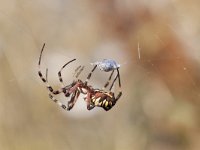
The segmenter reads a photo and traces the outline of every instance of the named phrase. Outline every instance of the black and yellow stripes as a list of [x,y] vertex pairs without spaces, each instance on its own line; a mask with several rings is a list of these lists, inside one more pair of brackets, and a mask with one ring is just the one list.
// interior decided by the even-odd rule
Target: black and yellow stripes
[[101,99],[101,97],[98,98],[94,99],[92,99],[92,105],[97,107],[101,107],[105,109],[106,110],[108,110],[112,108],[112,107],[116,104],[111,101],[106,99]]
[[[107,111],[111,109],[116,103],[122,95],[121,87],[121,83],[120,76],[118,68],[117,69],[117,74],[112,83],[110,87],[109,92],[105,92],[102,88],[102,90],[97,89],[93,89],[93,91],[96,93],[92,96],[91,97],[91,104],[94,106],[101,107],[105,110]],[[116,97],[115,96],[113,92],[111,92],[113,86],[117,79],[118,79],[119,89],[119,91]],[[107,87],[111,79],[114,72],[114,69],[111,73],[111,74],[107,82],[104,87],[104,88]]]

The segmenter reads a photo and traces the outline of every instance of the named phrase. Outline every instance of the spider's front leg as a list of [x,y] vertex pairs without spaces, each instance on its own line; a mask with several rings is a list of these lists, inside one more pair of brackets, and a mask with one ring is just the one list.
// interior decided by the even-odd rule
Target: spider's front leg
[[[44,43],[42,48],[41,51],[39,58],[38,65],[38,74],[42,81],[45,83],[46,87],[50,93],[54,94],[55,95],[59,94],[63,92],[63,90],[66,90],[67,88],[67,87],[56,90],[54,90],[52,86],[50,86],[47,79],[44,78],[46,77],[44,77],[40,68],[42,55],[43,51],[44,51],[45,43]],[[77,59],[74,59],[70,61],[66,64],[68,64],[76,60]],[[70,84],[69,86],[71,86]]]
[[62,88],[57,90],[54,90],[52,86],[49,85],[47,80],[43,77],[43,75],[39,69],[38,74],[41,79],[45,84],[47,89],[48,89],[48,91],[55,95],[57,95],[63,92],[63,90],[66,90],[67,86],[66,88]]

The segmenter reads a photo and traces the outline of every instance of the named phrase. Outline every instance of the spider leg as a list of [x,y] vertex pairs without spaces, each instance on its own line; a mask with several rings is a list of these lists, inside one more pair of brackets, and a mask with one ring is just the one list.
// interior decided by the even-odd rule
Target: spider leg
[[87,109],[90,110],[91,110],[96,106],[92,105],[87,105]]
[[82,66],[76,74],[75,76],[77,80],[79,76],[84,69],[84,66]]
[[71,60],[64,65],[62,67],[58,73],[59,80],[62,84],[64,88],[64,85],[61,73],[64,68],[70,63],[76,60],[77,59],[72,59],[74,60]]
[[75,69],[73,77],[75,77],[77,79],[82,71],[83,71],[84,67],[85,66],[80,66],[82,65],[79,66]]
[[120,76],[119,69],[117,67],[118,78],[119,88],[119,92],[116,98],[116,102],[122,95],[121,85]]
[[[62,74],[62,70],[70,63],[76,60],[77,59],[74,59],[68,62],[64,65],[62,67],[58,73],[59,81],[60,81],[62,85],[62,89],[64,90],[62,90],[64,94],[66,97],[70,96],[71,92],[70,94],[68,90],[70,89],[65,90],[67,89],[64,87],[66,87],[63,82]],[[83,70],[84,68],[84,66],[80,67],[82,66],[78,66],[75,70],[75,74],[77,79],[78,77]],[[72,87],[75,86],[75,82],[77,81],[73,81],[70,85],[67,85]]]
[[45,84],[49,92],[50,92],[56,95],[57,94],[62,93],[62,89],[56,90],[53,89],[52,86],[49,85],[47,80],[44,78],[40,68],[41,61],[42,55],[45,45],[45,43],[44,43],[42,48],[41,51],[38,64],[38,74],[41,79]]
[[77,73],[77,72],[81,67],[81,65],[79,65],[75,70],[74,75],[74,77]]
[[115,97],[115,102],[121,97],[122,93],[121,87],[121,83],[119,70],[117,67],[117,74],[115,78],[112,83],[111,87],[110,87],[109,91],[111,91],[114,84],[117,79],[118,79],[119,87],[119,92],[116,98]]
[[77,91],[73,92],[72,96],[69,102],[68,103],[68,108],[67,109],[68,111],[72,109],[74,106],[80,94],[80,91],[79,90],[75,90]]
[[[109,91],[111,91],[116,81],[119,77],[119,75],[117,74],[112,83],[109,89]],[[121,82],[120,84],[119,88],[121,86]]]
[[[66,110],[67,106],[62,103],[53,96],[50,91],[48,91],[49,97],[51,100],[61,107]],[[48,69],[46,69],[46,81],[48,81]]]
[[87,107],[88,110],[92,110],[95,106],[96,105],[91,105],[91,94],[92,93],[88,92],[86,98],[85,99]]
[[91,77],[92,73],[94,72],[97,67],[97,65],[94,66],[94,67],[88,75],[86,80],[85,80],[84,84],[87,85],[88,82]]
[[54,102],[64,109],[65,109],[66,111],[67,107],[66,105],[62,103],[58,100],[49,92],[49,98],[53,100],[53,102]]
[[102,89],[102,90],[106,90],[105,89],[109,84],[113,75],[114,71],[115,70],[113,70],[110,75],[109,79],[108,80]]
[[[65,95],[66,96],[70,96],[68,95],[72,94],[71,100],[68,103],[68,108],[66,109],[70,110],[72,109],[78,98],[81,92],[81,88],[79,88],[81,84],[82,85],[83,84],[81,80],[77,80],[78,81],[73,83],[75,83],[66,93],[66,90],[63,90],[63,92]],[[79,75],[80,75],[84,68],[84,66],[80,67],[82,66],[78,66],[75,70],[75,72],[76,76],[75,74],[76,79],[78,79]],[[58,73],[59,79],[62,84],[62,86],[64,86],[62,78],[62,70],[65,68],[66,64],[65,64]],[[91,76],[92,72],[94,72],[94,70],[95,70],[97,66],[95,67],[94,67],[88,76],[86,82],[88,81]]]

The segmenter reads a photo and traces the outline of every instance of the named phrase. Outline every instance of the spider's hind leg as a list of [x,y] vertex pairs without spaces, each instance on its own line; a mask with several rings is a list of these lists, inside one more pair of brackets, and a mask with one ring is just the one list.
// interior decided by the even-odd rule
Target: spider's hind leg
[[113,70],[110,75],[109,78],[102,89],[102,90],[106,90],[104,89],[109,85],[114,72],[114,70]]
[[114,84],[118,78],[119,89],[118,94],[115,99],[115,103],[122,95],[121,84],[121,82],[119,70],[117,67],[117,74],[114,80],[113,81],[111,86],[110,87],[109,91],[111,92],[112,89]]

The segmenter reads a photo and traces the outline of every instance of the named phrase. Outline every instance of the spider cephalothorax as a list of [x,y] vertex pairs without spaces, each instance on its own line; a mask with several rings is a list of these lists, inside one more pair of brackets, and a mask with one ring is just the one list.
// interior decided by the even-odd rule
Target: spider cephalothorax
[[[87,109],[90,110],[94,108],[95,106],[104,108],[106,111],[111,109],[115,104],[122,94],[121,89],[120,76],[118,68],[117,69],[117,75],[113,81],[111,86],[108,92],[104,90],[109,84],[111,79],[114,72],[114,69],[112,72],[108,80],[102,89],[93,88],[91,85],[88,85],[88,82],[91,77],[92,73],[94,72],[97,67],[97,65],[94,66],[94,67],[88,75],[86,80],[83,82],[82,80],[78,79],[78,77],[83,70],[84,66],[83,67],[79,66],[75,71],[75,75],[76,79],[70,84],[66,86],[65,84],[64,86],[62,75],[62,71],[67,65],[76,60],[77,59],[73,59],[68,62],[62,67],[58,73],[59,81],[61,82],[62,86],[59,90],[55,90],[48,84],[48,80],[47,78],[48,74],[48,70],[46,70],[46,79],[43,75],[40,69],[41,60],[43,49],[44,51],[45,44],[44,44],[41,51],[39,59],[38,67],[39,69],[38,74],[42,81],[46,84],[46,88],[48,89],[49,97],[56,103],[61,107],[64,109],[71,110],[75,104],[80,94],[84,94],[85,96],[84,100],[85,100],[87,105]],[[67,106],[62,103],[53,96],[59,94],[60,94],[63,93],[66,97],[70,97],[70,99]],[[120,90],[116,98],[113,92],[111,92],[113,86],[118,77],[119,87]]]

